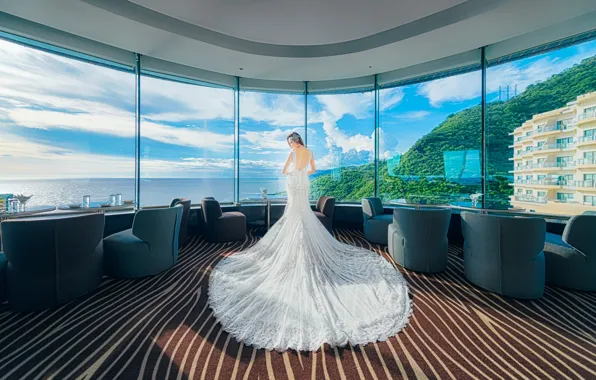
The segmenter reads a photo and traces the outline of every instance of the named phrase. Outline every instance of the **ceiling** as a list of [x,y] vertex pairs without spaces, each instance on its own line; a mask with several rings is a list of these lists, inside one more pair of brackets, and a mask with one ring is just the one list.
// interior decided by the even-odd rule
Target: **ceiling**
[[3,0],[0,4],[0,11],[43,25],[118,48],[167,61],[214,72],[249,78],[285,81],[313,81],[352,78],[400,69],[447,57],[542,30],[547,31],[552,26],[596,11],[596,0],[438,0],[167,0]]

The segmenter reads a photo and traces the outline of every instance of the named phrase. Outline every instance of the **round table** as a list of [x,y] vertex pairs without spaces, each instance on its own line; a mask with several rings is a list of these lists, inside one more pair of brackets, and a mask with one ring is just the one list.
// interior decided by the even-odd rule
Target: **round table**
[[247,200],[252,203],[258,203],[263,202],[266,204],[266,208],[267,220],[266,219],[267,230],[269,230],[271,223],[271,203],[277,203],[284,204],[287,200],[287,196],[269,196],[266,198],[258,197],[249,197]]

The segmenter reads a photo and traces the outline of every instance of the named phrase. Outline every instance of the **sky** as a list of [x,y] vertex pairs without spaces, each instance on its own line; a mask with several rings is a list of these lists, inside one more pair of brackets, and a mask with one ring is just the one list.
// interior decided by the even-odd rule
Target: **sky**
[[[117,178],[134,177],[135,132],[134,115],[134,75],[54,55],[0,39],[0,179],[77,178]],[[141,77],[141,178],[197,177],[210,178],[232,177],[234,173],[234,95],[232,90],[186,84],[147,77]],[[415,142],[442,122],[448,115],[481,103],[480,71],[419,84],[381,90],[380,158],[389,158],[406,152]],[[319,169],[330,169],[340,164],[346,166],[372,162],[374,158],[374,93],[308,95],[308,146],[313,150]],[[278,176],[289,151],[284,138],[292,131],[305,132],[304,95],[276,94],[240,91],[240,176],[246,180]],[[596,40],[546,54],[489,68],[487,72],[488,101],[497,100],[499,86],[517,86],[518,92],[596,54]]]

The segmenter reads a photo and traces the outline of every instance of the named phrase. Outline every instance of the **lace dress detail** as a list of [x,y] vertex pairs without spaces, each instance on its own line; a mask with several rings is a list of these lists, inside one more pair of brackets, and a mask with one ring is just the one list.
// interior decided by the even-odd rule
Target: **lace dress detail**
[[342,243],[336,240],[319,221],[310,208],[309,197],[310,183],[305,168],[297,170],[294,156],[288,171],[287,182],[288,202],[283,215],[264,237],[251,247],[221,260],[212,271],[209,282],[209,302],[216,318],[227,332],[238,340],[255,347],[281,351],[292,349],[304,351],[317,351],[325,342],[332,346],[361,345],[376,341],[383,341],[396,334],[407,324],[411,311],[411,304],[406,280],[388,261],[372,251]]

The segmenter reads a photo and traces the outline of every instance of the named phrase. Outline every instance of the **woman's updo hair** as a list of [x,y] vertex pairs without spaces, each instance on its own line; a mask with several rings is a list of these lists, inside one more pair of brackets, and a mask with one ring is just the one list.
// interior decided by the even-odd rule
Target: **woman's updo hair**
[[291,132],[287,137],[288,144],[290,144],[290,142],[298,143],[303,146],[304,146],[304,143],[300,135],[296,132]]

